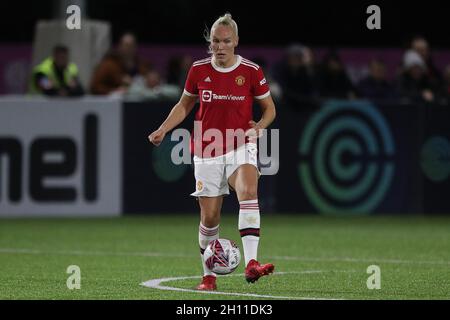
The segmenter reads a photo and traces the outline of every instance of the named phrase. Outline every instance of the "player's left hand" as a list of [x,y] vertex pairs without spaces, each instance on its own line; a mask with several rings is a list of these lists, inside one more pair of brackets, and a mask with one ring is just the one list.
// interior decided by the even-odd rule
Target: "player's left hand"
[[159,129],[156,130],[148,136],[149,141],[156,146],[159,146],[164,138],[165,137],[165,133],[163,130]]
[[250,137],[250,142],[256,142],[257,139],[262,136],[263,133],[262,130],[255,121],[252,120],[248,122],[251,128],[246,131],[245,134],[246,136]]

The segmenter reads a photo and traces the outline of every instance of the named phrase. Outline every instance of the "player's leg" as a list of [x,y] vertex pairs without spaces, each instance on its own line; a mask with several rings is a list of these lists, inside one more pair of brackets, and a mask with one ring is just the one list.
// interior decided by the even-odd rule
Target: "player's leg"
[[224,165],[206,163],[198,161],[195,165],[196,191],[190,195],[197,197],[200,207],[200,219],[198,235],[198,240],[200,249],[202,266],[204,271],[202,283],[196,288],[200,290],[216,290],[216,275],[208,269],[203,258],[203,253],[210,241],[214,240],[219,238],[219,232],[220,214],[224,195],[229,193],[228,186],[224,177]]
[[216,197],[199,197],[198,199],[200,207],[201,225],[207,228],[213,228],[219,225],[220,221],[220,214],[222,206],[223,200],[223,196],[218,196]]
[[239,229],[243,246],[246,269],[246,278],[248,282],[255,282],[259,277],[272,273],[274,269],[273,264],[268,264],[260,265],[257,260],[258,247],[260,236],[260,214],[257,194],[259,173],[255,165],[251,164],[243,164],[238,167],[230,177],[228,181],[230,185],[236,192],[240,206],[239,217]]
[[203,255],[206,248],[210,241],[214,240],[219,238],[220,213],[224,196],[219,196],[217,197],[198,197],[200,208],[199,241],[200,252],[203,269],[203,275],[202,282],[197,287],[198,290],[216,290],[216,275],[207,268]]
[[199,237],[199,243],[204,273],[204,276],[214,276],[216,275],[207,268],[203,258],[203,254],[206,248],[210,241],[214,240],[219,238],[219,234],[220,214],[221,209],[223,200],[223,196],[219,196],[217,197],[199,197],[200,212]]
[[239,229],[242,240],[245,262],[246,266],[251,259],[257,260],[257,253],[259,241],[260,223],[260,215],[257,196],[258,178],[257,168],[250,164],[243,164],[237,168],[235,172],[231,175],[228,181],[230,185],[236,192],[240,206],[239,215]]

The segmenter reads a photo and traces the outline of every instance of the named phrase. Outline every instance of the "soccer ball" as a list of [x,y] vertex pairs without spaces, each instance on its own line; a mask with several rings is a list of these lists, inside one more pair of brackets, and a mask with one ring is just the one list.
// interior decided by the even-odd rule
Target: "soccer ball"
[[208,245],[204,252],[204,260],[206,265],[209,270],[217,274],[223,275],[228,274],[234,271],[238,266],[240,262],[241,258],[240,250],[239,249],[234,241],[226,239],[217,239],[211,241]]

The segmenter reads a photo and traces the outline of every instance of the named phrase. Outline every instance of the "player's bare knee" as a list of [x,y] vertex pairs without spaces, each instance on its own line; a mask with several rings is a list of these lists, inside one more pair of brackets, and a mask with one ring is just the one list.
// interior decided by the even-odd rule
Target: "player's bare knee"
[[219,223],[219,215],[202,215],[201,220],[202,224],[206,227],[208,228],[212,228],[216,227]]
[[201,221],[204,226],[210,228],[214,227],[217,225],[220,218],[220,213],[214,210],[207,210],[209,211],[202,210],[201,213]]
[[255,186],[246,186],[242,187],[237,191],[238,195],[240,201],[248,200],[252,200],[257,198],[257,187]]

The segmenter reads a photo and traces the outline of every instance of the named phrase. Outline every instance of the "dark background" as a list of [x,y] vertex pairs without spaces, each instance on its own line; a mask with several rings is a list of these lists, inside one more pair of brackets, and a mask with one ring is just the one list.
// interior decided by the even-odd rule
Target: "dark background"
[[[229,10],[239,25],[241,44],[258,45],[284,45],[298,41],[311,46],[368,47],[404,47],[409,37],[418,33],[424,35],[434,48],[450,48],[450,42],[447,35],[450,28],[446,1],[311,1],[219,1],[203,0],[193,1],[171,0],[160,1],[114,0],[86,0],[86,14],[93,19],[107,20],[112,22],[114,40],[125,30],[135,31],[142,43],[157,44],[203,44],[202,34],[206,24],[210,26],[217,17]],[[36,21],[40,19],[50,19],[56,15],[55,1],[47,0],[38,1],[0,1],[0,42],[30,42],[33,37],[33,31]],[[382,30],[370,30],[366,29],[367,7],[372,4],[380,5]]]
[[[450,187],[450,179],[436,182],[427,178],[420,167],[422,146],[429,138],[440,135],[450,140],[447,123],[450,116],[450,109],[446,106],[438,106],[432,107],[419,104],[407,104],[403,105],[385,103],[373,105],[386,121],[387,127],[392,135],[395,151],[391,158],[383,158],[383,152],[379,153],[379,158],[370,160],[370,156],[365,152],[359,161],[364,165],[374,160],[381,168],[387,159],[394,164],[394,175],[387,191],[371,213],[376,214],[441,214],[450,212],[450,202],[446,201]],[[142,142],[151,128],[156,128],[167,114],[166,103],[162,102],[124,103],[123,122],[123,191],[123,212],[137,214],[182,212],[189,213],[197,206],[195,198],[188,195],[196,188],[192,165],[186,164],[185,173],[175,180],[169,182],[161,180],[153,163],[155,149]],[[280,168],[276,175],[262,176],[258,191],[259,205],[263,212],[296,213],[307,214],[319,212],[305,191],[297,172],[301,160],[298,148],[301,137],[307,124],[320,109],[296,109],[282,103],[277,103],[277,119],[270,127],[280,129]],[[370,191],[354,202],[339,203],[330,198],[328,202],[339,208],[353,214],[365,214],[369,212],[355,212],[353,208],[365,201]],[[224,199],[223,212],[236,212],[239,208],[236,199],[236,194],[232,193]],[[193,113],[179,126],[192,131]],[[314,169],[313,150],[305,159]],[[162,162],[167,164],[171,173],[174,169],[168,160]],[[175,201],[170,197],[174,194],[182,195]],[[331,178],[338,185],[342,185],[342,181]],[[376,186],[375,179],[370,185]],[[320,191],[320,184],[315,185]]]

